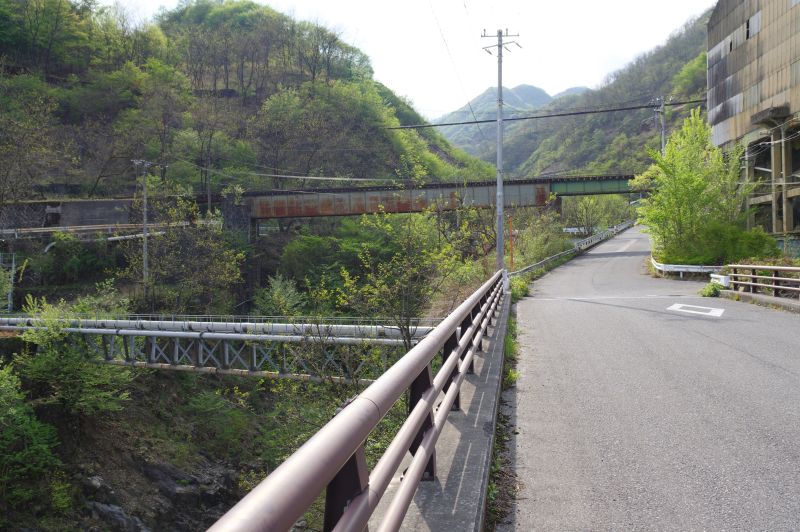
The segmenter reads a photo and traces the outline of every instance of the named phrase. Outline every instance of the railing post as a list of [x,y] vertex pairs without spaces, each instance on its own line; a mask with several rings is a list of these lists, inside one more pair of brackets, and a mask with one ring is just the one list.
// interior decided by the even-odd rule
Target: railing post
[[[408,414],[410,414],[414,409],[422,396],[432,385],[433,381],[431,365],[429,364],[417,377],[411,385],[409,392]],[[427,414],[410,447],[410,451],[412,455],[416,454],[426,432],[433,427],[433,420],[432,413],[430,410]],[[433,453],[425,469],[423,476],[423,480],[435,480],[436,460],[435,448]]]
[[333,530],[351,501],[368,487],[368,473],[364,445],[362,444],[327,486],[326,491],[323,531],[328,532]]
[[145,344],[146,362],[150,363],[154,363],[156,356],[156,337],[145,337]]
[[[442,353],[443,363],[444,364],[454,349],[458,348],[460,337],[464,330],[462,321],[462,327],[452,334],[445,342]],[[446,394],[454,378],[458,371],[458,364],[454,368],[443,387],[443,393]],[[458,393],[453,403],[451,411],[455,411],[460,410],[460,393]]]
[[[479,316],[482,305],[482,298],[469,314],[469,318],[471,322],[474,321],[475,317]],[[473,356],[471,360],[467,369],[467,374],[474,374],[474,363],[475,357]],[[472,342],[470,342],[466,350],[464,351],[463,356],[466,356],[467,352],[472,345]],[[478,327],[473,334],[473,339],[477,334],[480,327],[479,323]],[[475,353],[481,351],[480,346],[475,348]]]
[[[101,335],[101,340],[103,351],[104,358],[107,362],[113,358],[113,353],[111,349],[109,349],[109,338],[104,335]],[[111,340],[112,344],[114,340],[112,336]]]

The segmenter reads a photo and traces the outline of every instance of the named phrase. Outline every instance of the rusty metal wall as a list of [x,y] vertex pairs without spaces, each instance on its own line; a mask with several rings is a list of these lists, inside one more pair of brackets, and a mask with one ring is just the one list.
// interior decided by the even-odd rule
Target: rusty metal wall
[[749,135],[758,135],[764,126],[751,123],[752,116],[767,109],[789,105],[790,112],[797,117],[800,110],[800,3],[796,0],[720,0],[711,17],[708,28],[708,99],[709,121],[712,126],[714,144],[725,145]]

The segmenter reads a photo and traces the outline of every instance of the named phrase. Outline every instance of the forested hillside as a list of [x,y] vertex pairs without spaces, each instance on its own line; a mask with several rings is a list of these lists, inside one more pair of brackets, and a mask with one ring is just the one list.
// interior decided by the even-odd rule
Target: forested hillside
[[[389,131],[385,127],[423,120],[405,102],[373,79],[369,59],[359,50],[342,41],[336,33],[321,26],[298,21],[252,1],[191,1],[160,15],[154,23],[134,24],[121,3],[109,8],[90,1],[48,0],[0,0],[0,203],[20,198],[64,193],[92,197],[131,192],[135,180],[131,159],[147,159],[160,165],[163,180],[196,190],[219,189],[232,182],[260,188],[287,188],[287,182],[267,175],[346,176],[375,178],[468,179],[491,174],[491,168],[454,149],[435,132]],[[306,186],[303,182],[291,181],[291,186]]]
[[[653,110],[647,110],[514,122],[507,123],[504,150],[506,170],[513,176],[527,176],[552,173],[638,173],[647,168],[649,161],[646,148],[658,148],[660,141],[660,127],[655,123]],[[702,97],[706,83],[706,33],[707,13],[675,32],[664,45],[642,55],[624,68],[610,75],[603,87],[577,94],[568,94],[538,109],[537,114],[541,113],[647,104],[660,97],[672,98],[677,101]],[[443,133],[457,145],[470,150],[474,149],[474,143],[462,139],[480,136],[477,126],[469,126],[472,137],[462,132],[457,137],[444,128]],[[670,131],[676,128],[688,114],[688,108],[676,107],[668,112],[668,127]],[[495,147],[490,134],[489,141],[482,143],[476,154],[487,161],[495,161]],[[531,113],[520,113],[509,107],[505,116],[525,116]]]
[[[491,87],[461,108],[436,119],[432,122],[439,124],[460,122],[474,120],[492,120],[496,118],[497,95],[497,87]],[[469,153],[476,154],[494,138],[494,130],[490,125],[474,126],[456,126],[444,126],[439,129],[446,138]],[[550,102],[554,99],[542,89],[529,85],[521,85],[513,88],[504,87],[503,96],[507,107],[515,112],[526,112],[534,110]]]

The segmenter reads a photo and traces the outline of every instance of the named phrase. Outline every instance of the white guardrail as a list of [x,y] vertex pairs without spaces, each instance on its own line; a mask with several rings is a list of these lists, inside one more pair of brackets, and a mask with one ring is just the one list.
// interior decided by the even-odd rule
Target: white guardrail
[[658,272],[663,274],[668,273],[678,273],[682,279],[685,273],[700,274],[718,274],[724,266],[689,265],[685,265],[663,264],[658,262],[651,256],[651,263]]
[[575,243],[573,248],[547,258],[541,261],[516,271],[508,273],[510,277],[524,274],[543,267],[552,262],[568,255],[579,253],[594,246],[595,245],[609,239],[634,225],[634,221],[626,221],[607,230]]

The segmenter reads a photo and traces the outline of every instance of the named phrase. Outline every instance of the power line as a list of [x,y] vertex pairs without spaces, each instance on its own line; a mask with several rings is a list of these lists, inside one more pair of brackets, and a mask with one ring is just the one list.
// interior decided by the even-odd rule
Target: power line
[[[520,121],[547,118],[563,117],[587,115],[629,111],[647,109],[651,109],[655,106],[651,105],[644,105],[628,106],[612,108],[603,108],[569,111],[534,115],[522,117],[518,117],[504,118],[504,121]],[[386,129],[394,130],[399,129],[421,129],[450,126],[469,125],[492,123],[496,123],[496,120],[481,120],[443,123],[437,124],[426,124],[410,125],[387,127]],[[670,107],[701,103],[705,103],[705,99],[676,102],[670,102],[665,104],[666,107]]]
[[[345,177],[309,176],[263,173],[256,173],[249,170],[243,177],[264,177],[276,179],[293,180],[330,181],[355,182],[396,182],[396,179],[386,178],[363,178]],[[205,167],[184,159],[177,159],[183,162],[191,165],[199,169],[203,169],[215,174],[229,179],[236,180],[241,178],[239,178],[211,168]]]
[[[434,20],[436,24],[445,47],[463,96],[467,97],[463,82],[457,68],[456,64],[449,46],[431,0],[429,0],[429,4]],[[474,121],[479,121],[472,105],[471,100],[467,100],[467,106]],[[485,142],[489,140],[484,133],[481,127],[478,126],[479,133]],[[463,4],[466,11],[466,3]]]

